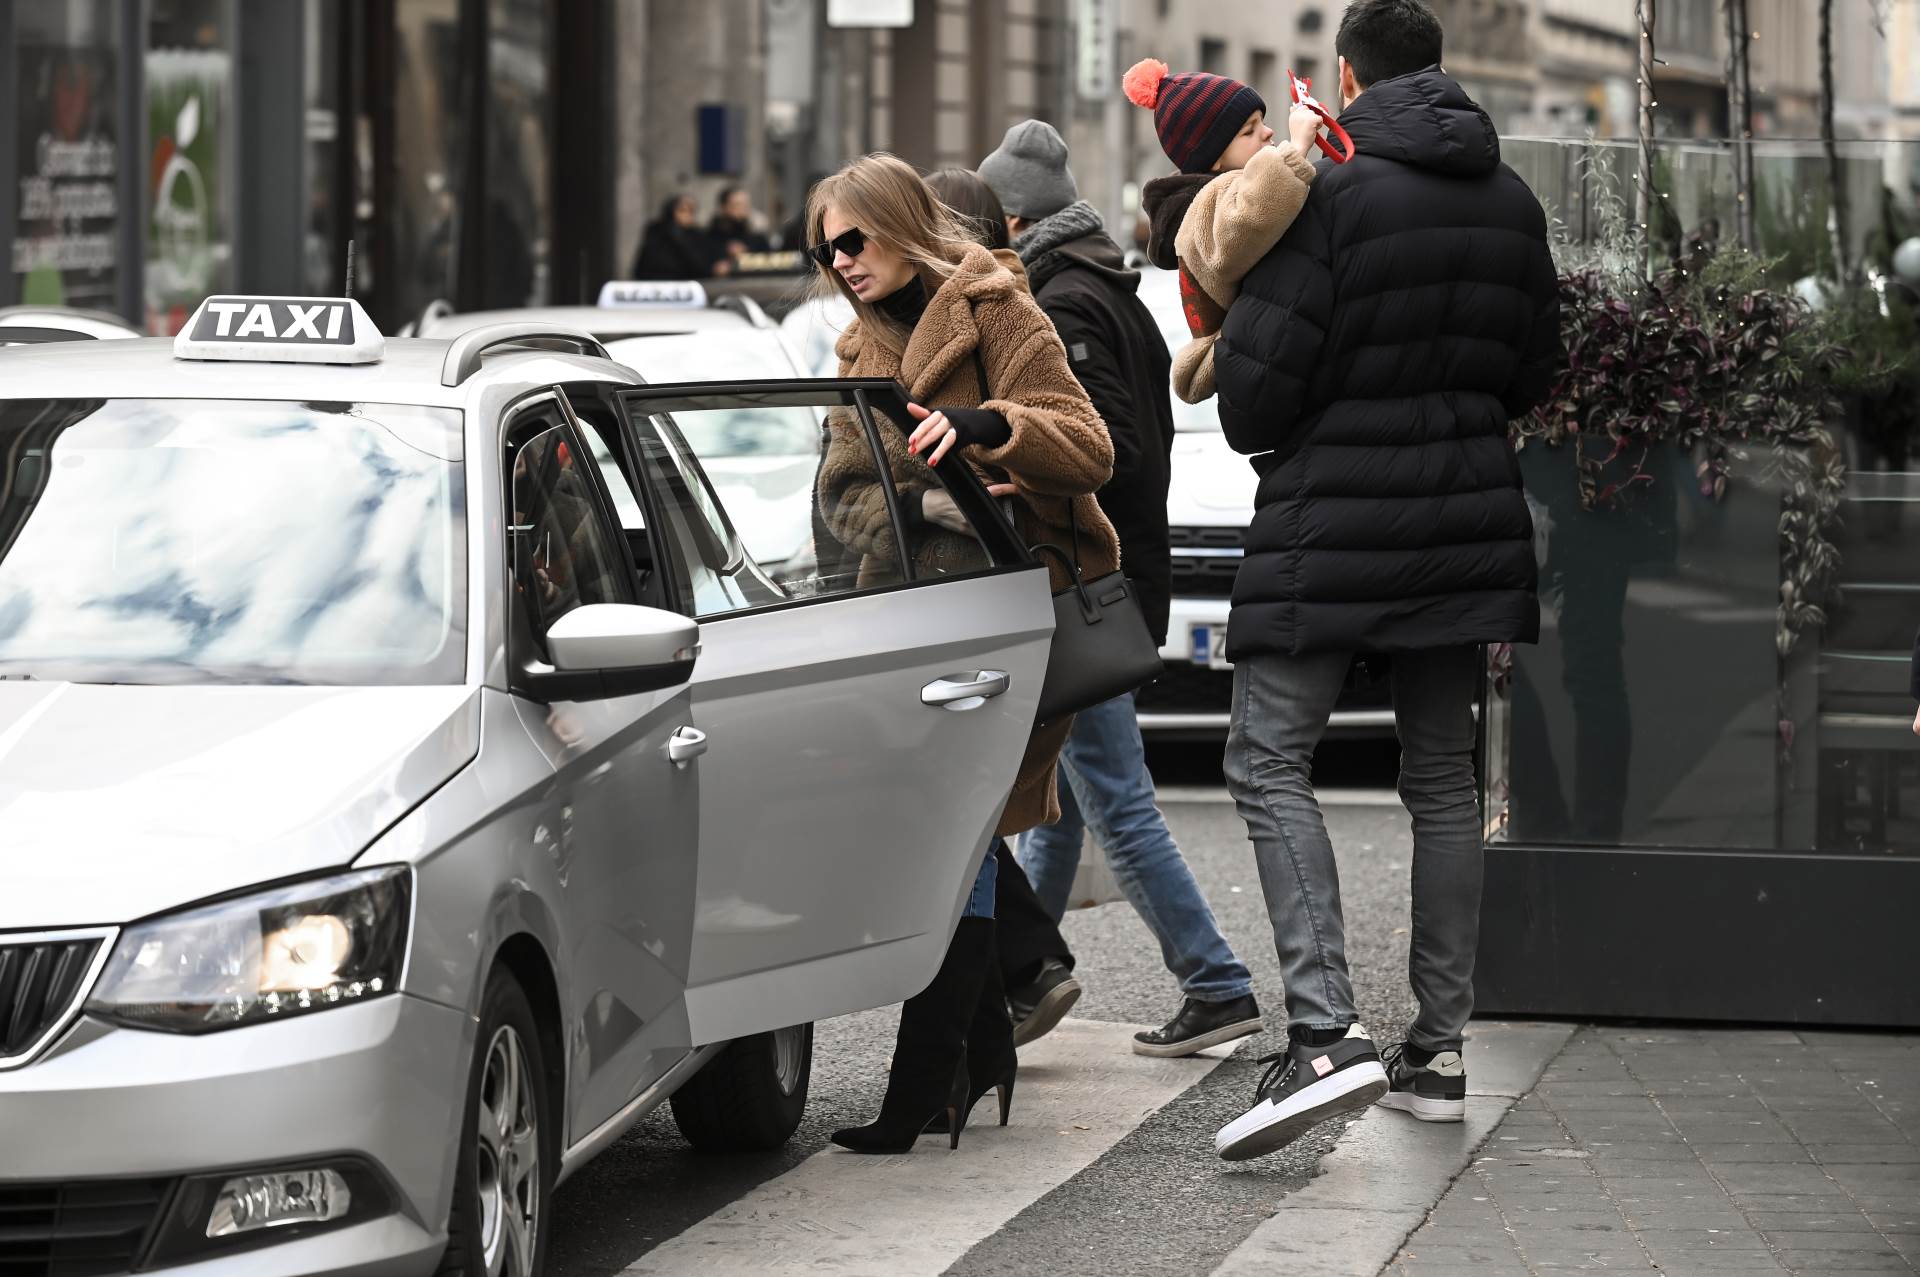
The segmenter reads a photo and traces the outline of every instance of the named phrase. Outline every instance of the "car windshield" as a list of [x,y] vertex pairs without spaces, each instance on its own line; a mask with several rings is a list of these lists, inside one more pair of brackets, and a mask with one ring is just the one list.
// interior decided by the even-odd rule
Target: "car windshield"
[[0,678],[115,683],[306,683],[368,685],[460,682],[465,672],[465,545],[460,413],[447,409],[373,404],[171,400],[0,400]]
[[[1177,353],[1191,338],[1180,299],[1177,272],[1143,268],[1139,296],[1154,318],[1170,351]],[[1211,398],[1199,404],[1187,404],[1169,390],[1176,432],[1220,432],[1216,400]]]
[[[777,330],[743,327],[737,330],[631,338],[608,343],[610,357],[635,369],[651,384],[697,381],[732,382],[792,378],[801,374],[796,361]],[[782,406],[694,414],[679,423],[689,445],[705,464],[721,459],[816,457],[820,448],[821,416],[815,408]]]

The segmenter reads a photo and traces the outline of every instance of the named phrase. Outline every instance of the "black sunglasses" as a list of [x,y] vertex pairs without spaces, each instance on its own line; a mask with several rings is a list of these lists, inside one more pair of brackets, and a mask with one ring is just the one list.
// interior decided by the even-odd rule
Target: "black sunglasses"
[[809,256],[823,269],[831,268],[836,253],[843,253],[850,258],[856,258],[865,250],[866,240],[864,233],[859,228],[851,228],[841,234],[823,243],[810,246],[807,250]]

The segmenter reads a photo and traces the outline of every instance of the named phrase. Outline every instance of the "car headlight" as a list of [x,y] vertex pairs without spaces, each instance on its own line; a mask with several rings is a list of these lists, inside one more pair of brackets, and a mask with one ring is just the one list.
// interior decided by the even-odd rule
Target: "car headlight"
[[412,874],[408,866],[390,866],[277,887],[136,924],[123,931],[85,1008],[91,1014],[129,1027],[187,1033],[210,1031],[296,1015],[379,996],[397,988],[405,956],[410,917]]

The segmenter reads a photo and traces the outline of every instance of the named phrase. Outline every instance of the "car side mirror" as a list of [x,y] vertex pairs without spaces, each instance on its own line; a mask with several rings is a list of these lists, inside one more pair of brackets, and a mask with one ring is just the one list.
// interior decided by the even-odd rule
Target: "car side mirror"
[[690,679],[699,653],[699,623],[677,613],[633,604],[589,604],[574,609],[556,620],[547,630],[546,643],[553,665],[525,671],[528,690],[548,700],[588,700],[627,695],[675,686]]

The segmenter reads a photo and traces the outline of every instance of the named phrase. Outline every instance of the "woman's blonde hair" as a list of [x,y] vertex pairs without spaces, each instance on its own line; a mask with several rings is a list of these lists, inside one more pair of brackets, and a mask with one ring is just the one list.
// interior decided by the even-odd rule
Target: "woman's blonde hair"
[[[956,272],[960,258],[977,242],[953,211],[941,202],[915,168],[892,154],[873,153],[854,160],[813,187],[807,204],[806,227],[809,245],[824,243],[823,223],[827,208],[837,208],[843,220],[911,264],[931,292]],[[821,297],[842,296],[852,303],[864,329],[877,335],[892,351],[902,350],[909,335],[877,309],[856,297],[834,269],[816,267],[815,293]]]

